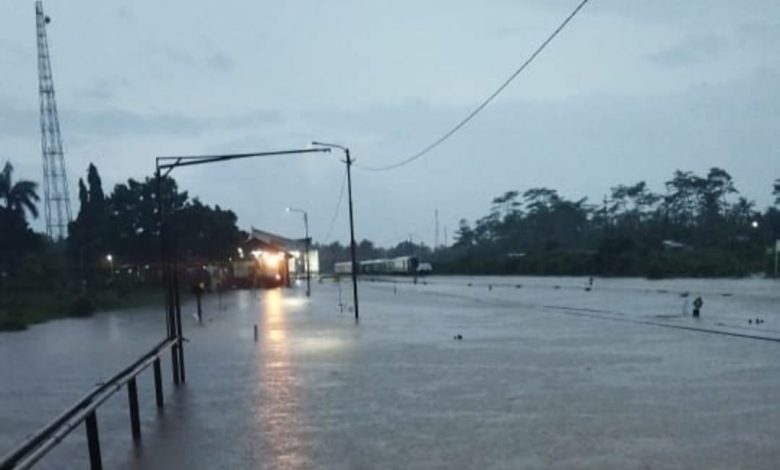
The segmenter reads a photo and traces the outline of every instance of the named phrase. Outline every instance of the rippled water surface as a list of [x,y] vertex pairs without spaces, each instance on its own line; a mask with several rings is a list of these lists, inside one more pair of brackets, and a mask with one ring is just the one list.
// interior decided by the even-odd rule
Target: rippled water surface
[[[349,286],[328,281],[314,286],[312,300],[302,296],[302,290],[238,291],[224,295],[221,309],[216,295],[205,299],[205,324],[197,325],[190,302],[185,307],[187,384],[175,390],[170,381],[169,357],[164,362],[166,408],[161,415],[155,411],[151,373],[144,373],[139,383],[143,439],[140,447],[132,444],[124,389],[97,412],[106,468],[661,468],[775,468],[780,459],[780,310],[780,284],[767,280],[679,280],[595,279],[591,291],[586,278],[482,277],[431,277],[415,285],[407,278],[361,282],[361,322],[356,325],[352,317]],[[24,332],[0,334],[0,451],[5,451],[160,340],[165,332],[161,308],[143,308],[39,324]],[[88,464],[83,428],[79,428],[42,462],[41,468],[82,468]],[[700,295],[704,302],[701,319],[690,317],[691,300]],[[259,341],[253,339],[253,326],[258,325]]]

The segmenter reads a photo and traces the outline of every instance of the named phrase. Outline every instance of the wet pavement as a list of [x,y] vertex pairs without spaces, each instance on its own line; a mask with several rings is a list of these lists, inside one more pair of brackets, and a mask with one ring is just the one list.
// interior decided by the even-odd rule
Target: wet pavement
[[[143,441],[133,447],[124,390],[97,411],[105,468],[332,468],[775,468],[780,460],[780,343],[777,283],[763,280],[689,281],[596,280],[592,291],[585,291],[586,278],[434,277],[414,286],[407,278],[361,283],[361,322],[356,325],[348,306],[342,311],[337,283],[315,284],[311,301],[302,296],[302,289],[226,293],[221,311],[216,296],[206,298],[203,326],[191,316],[194,306],[187,303],[185,319],[187,384],[175,390],[170,381],[169,359],[164,362],[166,410],[156,412],[150,371],[143,374],[139,383]],[[0,451],[5,451],[86,392],[96,382],[108,377],[160,340],[164,329],[161,309],[138,309],[36,325],[27,332],[0,334]],[[41,468],[85,468],[88,455],[81,427],[42,462]],[[705,302],[701,320],[682,315],[686,302],[699,294]],[[349,284],[341,283],[341,302],[350,303]],[[253,325],[260,329],[257,343],[253,337]],[[764,324],[746,323],[760,317]]]

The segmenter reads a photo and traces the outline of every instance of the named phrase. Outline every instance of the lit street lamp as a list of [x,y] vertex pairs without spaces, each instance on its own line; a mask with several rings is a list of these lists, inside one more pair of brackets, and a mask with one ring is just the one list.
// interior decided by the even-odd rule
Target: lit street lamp
[[109,255],[106,255],[106,260],[108,261],[110,268],[110,277],[113,278],[114,270],[113,261],[113,257],[111,254],[107,254]]
[[293,208],[288,207],[286,210],[288,212],[295,212],[302,213],[304,218],[305,232],[305,257],[304,259],[307,285],[306,292],[306,296],[309,297],[311,293],[310,284],[311,277],[310,275],[309,242],[310,244],[308,225],[308,216],[306,210]]
[[347,172],[348,193],[349,211],[351,246],[351,274],[353,286],[353,298],[355,314],[355,320],[359,320],[357,277],[356,246],[354,231],[354,223],[351,180],[351,166],[354,161],[350,156],[350,152],[348,148],[344,146],[336,144],[317,142],[316,141],[311,144],[315,146],[330,148],[336,148],[342,150],[345,154],[346,160],[343,162],[346,164]]

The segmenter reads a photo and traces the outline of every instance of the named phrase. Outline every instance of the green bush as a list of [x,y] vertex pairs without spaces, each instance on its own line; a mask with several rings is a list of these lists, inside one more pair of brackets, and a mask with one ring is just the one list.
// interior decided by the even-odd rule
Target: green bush
[[96,306],[94,301],[89,297],[85,295],[80,295],[74,299],[70,304],[68,311],[68,315],[72,317],[84,317],[92,315],[96,310]]
[[0,312],[0,331],[21,331],[26,329],[27,325],[19,316],[8,313],[4,313]]

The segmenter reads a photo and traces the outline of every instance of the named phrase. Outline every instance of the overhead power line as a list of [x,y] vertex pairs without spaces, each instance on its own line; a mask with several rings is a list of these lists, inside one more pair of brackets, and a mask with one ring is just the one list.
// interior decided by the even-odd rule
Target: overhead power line
[[336,207],[333,215],[326,235],[323,240],[323,243],[326,244],[330,242],[330,238],[336,222],[340,209],[343,198],[346,180],[346,171],[345,171],[340,190]]
[[384,166],[373,167],[356,164],[355,166],[365,170],[374,171],[384,171],[394,169],[410,163],[420,158],[440,145],[460,130],[499,95],[518,75],[524,71],[547,46],[566,26],[588,2],[590,0],[582,0],[578,5],[541,45],[532,53],[520,67],[516,70],[491,94],[487,98],[451,129],[440,137],[424,148],[416,153],[406,158],[395,163]]

